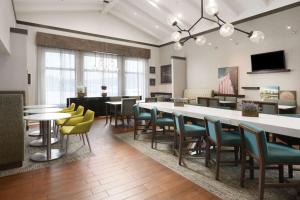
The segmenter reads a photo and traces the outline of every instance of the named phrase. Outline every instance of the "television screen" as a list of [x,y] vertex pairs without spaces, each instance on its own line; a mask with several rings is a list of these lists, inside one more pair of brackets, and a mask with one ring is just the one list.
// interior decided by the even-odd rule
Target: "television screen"
[[284,51],[277,51],[273,52],[265,53],[261,54],[251,55],[252,69],[252,71],[271,70],[285,69],[285,60]]

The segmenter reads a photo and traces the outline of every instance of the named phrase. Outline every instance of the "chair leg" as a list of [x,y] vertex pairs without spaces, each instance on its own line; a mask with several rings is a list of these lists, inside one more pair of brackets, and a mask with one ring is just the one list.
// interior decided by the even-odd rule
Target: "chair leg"
[[239,158],[238,155],[239,151],[239,147],[235,146],[234,149],[235,162],[235,166],[238,166],[238,162]]
[[87,132],[85,135],[86,137],[89,148],[90,152],[92,152],[92,151],[89,139]]
[[69,141],[69,135],[67,135],[66,146],[66,153],[68,153],[68,149]]
[[134,122],[134,140],[136,140],[137,133],[138,125],[138,120],[135,119]]
[[178,146],[177,138],[178,136],[176,131],[174,131],[174,141],[173,154],[176,155],[176,150]]
[[83,135],[81,133],[80,136],[81,137],[83,141],[83,145],[85,145],[85,140]]
[[260,164],[259,175],[260,173],[259,178],[259,199],[262,200],[264,199],[264,195],[265,179],[265,166],[262,164]]
[[243,187],[244,187],[245,173],[246,158],[246,154],[242,149],[241,151],[241,169],[240,182],[240,186]]
[[183,164],[182,163],[182,159],[183,149],[183,139],[184,139],[180,134],[179,139],[179,165]]
[[278,168],[279,166],[279,183],[283,183],[284,181],[284,170],[283,165],[279,165]]
[[64,135],[62,134],[60,135],[60,139],[61,149],[65,148],[63,147]]
[[205,160],[205,166],[208,167],[210,159],[210,142],[207,136],[206,139],[206,145]]
[[219,180],[219,175],[220,161],[221,147],[219,146],[217,147],[216,158],[216,174],[215,179],[218,180]]
[[250,163],[250,170],[249,168],[250,172],[250,179],[254,179],[254,161],[252,157],[250,155],[249,165]]
[[293,178],[293,165],[288,165],[288,174],[289,178]]
[[154,146],[154,142],[156,134],[156,127],[154,124],[152,127],[152,134],[151,147],[153,150]]

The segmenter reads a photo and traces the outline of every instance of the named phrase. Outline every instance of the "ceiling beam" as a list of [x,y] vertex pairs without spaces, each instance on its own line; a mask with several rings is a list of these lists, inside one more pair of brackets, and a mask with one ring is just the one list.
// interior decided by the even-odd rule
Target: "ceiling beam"
[[114,0],[108,4],[101,12],[102,15],[109,13],[120,0]]
[[142,26],[137,24],[133,22],[134,21],[128,18],[128,17],[124,15],[119,12],[111,10],[110,13],[111,14],[116,17],[123,21],[124,21],[129,24],[146,33],[159,40],[161,40],[161,37],[155,33],[154,33],[151,31],[142,27]]
[[154,17],[143,10],[130,2],[127,0],[122,0],[120,3],[124,6],[128,8],[129,6],[131,10],[135,11],[140,14],[144,15],[144,18],[148,19],[146,20],[151,20],[152,22],[162,28],[160,30],[164,31],[164,32],[169,34],[169,33],[173,32],[173,29],[170,27],[165,23],[163,23],[155,18]]

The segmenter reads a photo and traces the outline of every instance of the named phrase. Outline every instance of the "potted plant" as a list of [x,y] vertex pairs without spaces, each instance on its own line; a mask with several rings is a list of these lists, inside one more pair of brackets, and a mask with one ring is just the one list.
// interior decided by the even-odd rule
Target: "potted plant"
[[77,96],[80,98],[82,98],[86,96],[87,95],[87,91],[86,87],[82,86],[77,86]]
[[243,103],[242,106],[242,116],[251,117],[259,117],[259,109],[257,104],[253,103]]

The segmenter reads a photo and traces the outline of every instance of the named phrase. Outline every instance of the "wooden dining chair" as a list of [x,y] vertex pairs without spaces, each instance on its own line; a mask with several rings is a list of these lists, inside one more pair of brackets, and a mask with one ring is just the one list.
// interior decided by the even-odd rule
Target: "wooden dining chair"
[[[222,126],[220,121],[216,119],[210,117],[206,117],[204,118],[207,132],[206,149],[206,166],[207,168],[209,163],[210,157],[210,148],[212,145],[217,147],[216,150],[216,174],[215,179],[219,181],[219,172],[220,164],[223,163],[230,163],[234,162],[235,165],[238,165],[239,159],[238,155],[240,147],[240,134],[237,132],[229,132],[231,131],[223,132],[222,130]],[[221,158],[222,146],[232,147],[235,149],[233,150],[235,159],[234,161],[221,161]]]
[[208,107],[219,108],[220,106],[219,102],[219,98],[208,98]]
[[147,97],[149,98],[145,98],[145,102],[148,103],[153,102],[157,102],[158,101],[157,97]]
[[133,106],[134,120],[134,140],[136,140],[138,135],[139,135],[139,130],[143,131],[144,134],[150,126],[151,120],[151,113],[147,112],[144,112],[140,109],[138,104],[136,104]]
[[261,111],[259,112],[266,114],[270,114],[277,115],[279,113],[278,110],[278,103],[272,102],[262,102],[260,103]]
[[133,107],[136,103],[136,98],[123,98],[122,100],[121,111],[117,114],[116,119],[117,121],[120,118],[122,122],[122,126],[124,127],[125,126],[124,122],[124,118],[127,119],[127,125],[129,128],[130,124],[130,119],[134,116]]
[[209,106],[208,99],[207,97],[197,97],[197,104],[200,106],[208,107]]
[[[241,187],[244,187],[245,178],[246,162],[246,156],[250,156],[250,166],[248,167],[250,170],[250,178],[254,179],[254,168],[253,161],[257,162],[259,169],[259,198],[260,200],[264,199],[264,191],[266,186],[273,187],[300,187],[300,182],[284,183],[284,165],[296,164],[300,165],[300,151],[292,148],[285,145],[281,145],[267,142],[266,134],[264,130],[247,123],[243,123],[239,125],[240,129],[241,139],[241,149],[242,153],[241,158],[241,174],[240,183]],[[272,167],[273,170],[275,165],[279,167],[275,168],[279,170],[279,183],[265,183],[265,172],[268,167]]]

